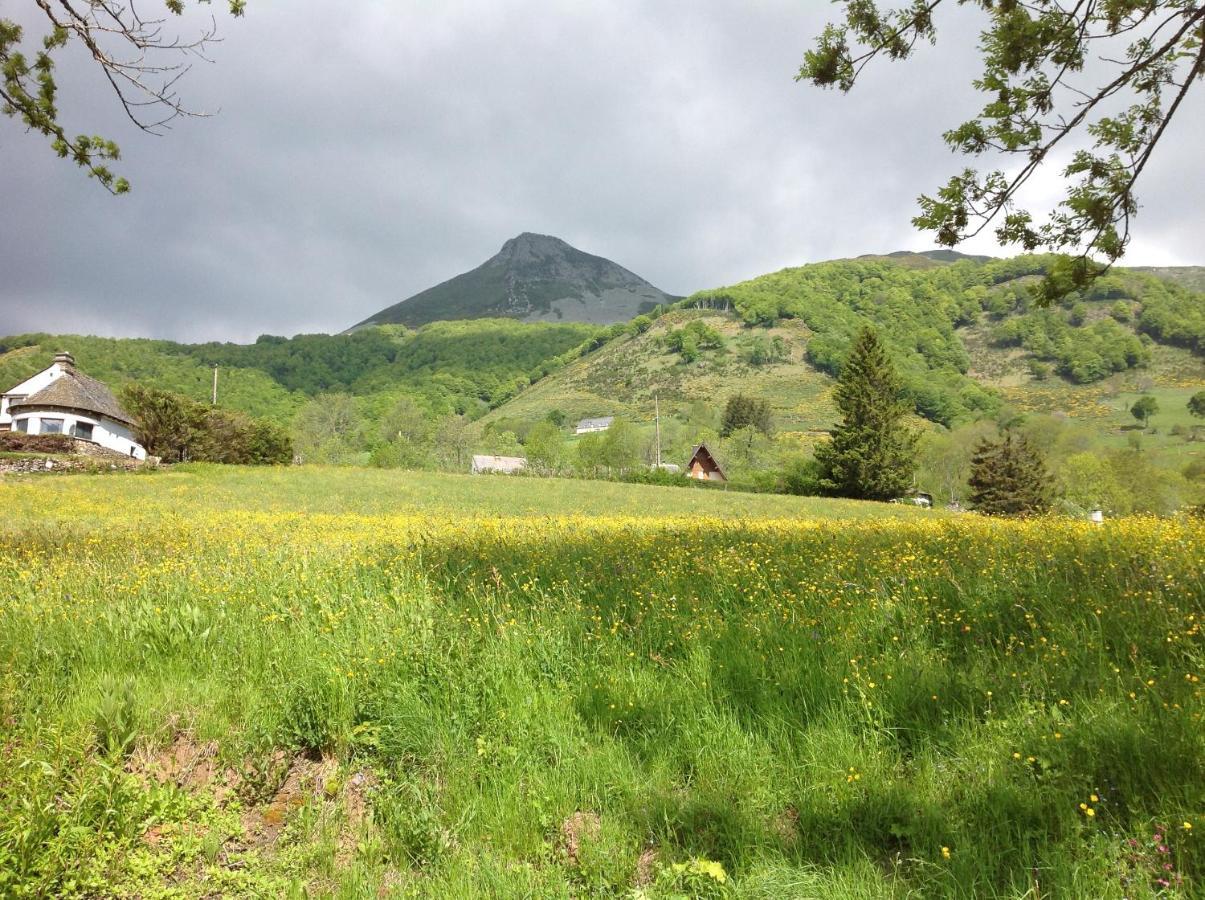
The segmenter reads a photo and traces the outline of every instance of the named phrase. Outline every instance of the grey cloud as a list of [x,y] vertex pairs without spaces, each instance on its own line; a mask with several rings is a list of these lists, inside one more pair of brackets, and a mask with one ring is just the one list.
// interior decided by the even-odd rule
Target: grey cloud
[[[946,151],[939,133],[976,111],[966,67],[975,61],[970,42],[947,40],[906,65],[881,65],[848,97],[793,82],[802,53],[834,8],[799,2],[439,3],[359,2],[338,9],[310,0],[254,0],[244,21],[221,20],[214,65],[198,65],[182,88],[193,105],[222,111],[211,119],[184,121],[163,139],[134,133],[81,57],[65,58],[63,106],[75,128],[111,135],[122,144],[133,194],[113,200],[9,120],[0,121],[0,270],[0,333],[41,330],[245,341],[262,332],[332,331],[481,262],[520,230],[554,233],[586,251],[609,257],[670,292],[683,293],[810,261],[927,244],[909,225],[918,193],[935,188],[960,163]],[[1131,262],[1198,263],[1205,215],[1201,183],[1189,180],[1205,129],[1198,95],[1146,176]],[[975,19],[957,9],[948,19],[949,37],[968,34]],[[989,241],[969,249],[994,252]]]

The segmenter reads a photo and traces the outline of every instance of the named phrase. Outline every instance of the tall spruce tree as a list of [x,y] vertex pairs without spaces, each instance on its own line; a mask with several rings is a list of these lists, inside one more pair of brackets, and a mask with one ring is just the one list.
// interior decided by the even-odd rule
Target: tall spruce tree
[[1051,479],[1040,451],[1023,435],[1015,435],[1009,432],[1000,440],[985,440],[979,444],[972,458],[969,485],[971,489],[970,501],[973,508],[988,515],[1011,516],[1027,516],[1040,514],[1049,508]]
[[844,418],[834,431],[832,440],[816,448],[816,459],[821,473],[820,482],[822,489],[841,496],[863,499],[888,500],[901,496],[910,488],[916,465],[916,434],[902,422],[912,408],[902,397],[901,382],[883,345],[874,330],[865,327],[855,341],[842,368],[834,394],[836,403]]

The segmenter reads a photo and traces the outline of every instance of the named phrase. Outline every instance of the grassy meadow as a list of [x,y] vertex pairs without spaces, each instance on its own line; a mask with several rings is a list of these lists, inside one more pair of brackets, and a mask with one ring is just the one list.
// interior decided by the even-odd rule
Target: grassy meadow
[[1205,522],[1188,518],[1010,523],[878,505],[603,483],[323,469],[256,470],[198,466],[145,475],[55,476],[0,479],[0,897],[32,897],[1192,897],[1205,885],[1205,739],[1202,711]]

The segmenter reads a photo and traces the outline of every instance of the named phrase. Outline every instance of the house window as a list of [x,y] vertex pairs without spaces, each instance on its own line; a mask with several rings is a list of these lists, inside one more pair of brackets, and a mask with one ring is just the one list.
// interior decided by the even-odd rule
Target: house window
[[76,422],[72,430],[72,434],[77,438],[88,441],[93,441],[93,430],[94,426],[92,423],[80,422]]
[[63,434],[64,420],[53,418],[42,418],[40,426],[40,434]]
[[23,418],[14,420],[14,428],[16,432],[28,433],[29,425],[29,418]]

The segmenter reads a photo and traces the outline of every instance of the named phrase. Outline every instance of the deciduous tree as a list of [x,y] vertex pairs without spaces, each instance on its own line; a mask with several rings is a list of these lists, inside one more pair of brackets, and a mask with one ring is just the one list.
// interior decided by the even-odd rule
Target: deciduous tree
[[555,472],[560,468],[565,452],[565,437],[561,429],[551,422],[543,421],[533,426],[527,434],[524,445],[529,467],[541,472]]
[[363,433],[363,421],[354,399],[347,394],[323,394],[308,402],[299,410],[294,422],[293,434],[295,446],[303,462],[341,464],[351,463],[357,455],[366,451]]
[[[1205,5],[1196,0],[1112,0],[1097,2],[959,0],[959,5],[979,7],[987,20],[978,41],[984,71],[972,84],[985,96],[980,114],[944,134],[945,142],[955,151],[968,156],[998,155],[1016,165],[983,173],[969,167],[954,176],[934,196],[922,195],[914,225],[934,233],[939,244],[952,247],[992,226],[1000,244],[1072,253],[1046,277],[1038,296],[1048,301],[1087,284],[1106,269],[1092,260],[1101,256],[1109,265],[1124,254],[1138,204],[1134,188],[1190,89],[1205,76]],[[871,0],[844,0],[844,20],[826,27],[800,69],[798,79],[849,92],[867,64],[882,56],[895,61],[910,58],[918,44],[937,42],[936,12],[944,0],[914,0],[896,9]],[[1042,222],[1017,205],[1019,194],[1032,177],[1064,150],[1071,151],[1061,174],[1069,183],[1064,199]],[[1091,56],[1098,57],[1090,71],[1100,73],[1094,84],[1086,83],[1085,72]]]
[[1195,417],[1205,419],[1205,389],[1194,394],[1187,403],[1187,407],[1191,415]]
[[1145,395],[1137,399],[1130,410],[1133,417],[1141,421],[1144,427],[1148,427],[1150,418],[1159,411],[1158,403],[1155,397],[1149,395]]
[[471,454],[472,442],[468,431],[469,421],[464,415],[452,414],[441,419],[436,427],[434,439],[434,449],[438,462],[443,468],[463,472],[468,465]]
[[[110,139],[87,134],[71,135],[59,115],[55,57],[74,43],[91,57],[110,86],[129,120],[144,133],[159,134],[177,117],[205,115],[187,107],[176,91],[182,77],[189,71],[192,59],[202,59],[217,36],[215,23],[189,38],[167,30],[165,16],[144,17],[145,8],[116,0],[35,0],[36,7],[46,16],[46,30],[33,45],[26,47],[24,29],[13,20],[0,18],[0,112],[19,120],[27,129],[46,136],[57,156],[73,161],[115,195],[129,191],[129,181],[115,175],[109,165],[120,157],[119,147]],[[165,11],[178,17],[184,13],[186,0],[164,0]],[[229,13],[237,18],[244,13],[245,0],[228,0]]]
[[282,464],[292,461],[292,446],[288,435],[280,428],[270,423],[255,420],[241,413],[212,407],[171,392],[129,383],[122,389],[122,404],[137,421],[136,432],[140,442],[149,453],[169,461],[205,461],[236,464]]

